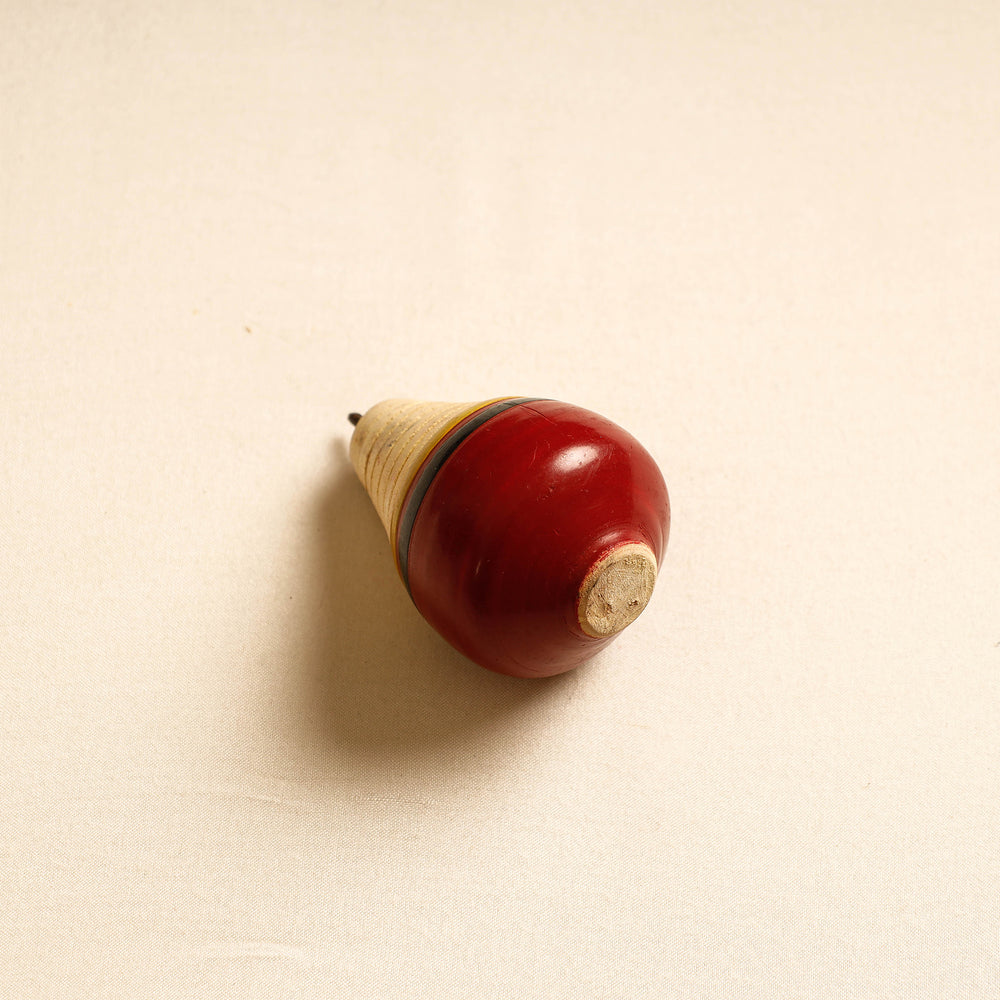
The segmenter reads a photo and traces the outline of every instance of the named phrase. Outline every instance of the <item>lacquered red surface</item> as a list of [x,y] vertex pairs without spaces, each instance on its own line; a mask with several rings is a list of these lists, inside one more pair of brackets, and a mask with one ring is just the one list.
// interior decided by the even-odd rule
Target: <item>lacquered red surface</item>
[[576,604],[579,588],[590,566],[611,549],[625,542],[645,542],[661,562],[669,530],[669,501],[663,478],[651,456],[629,433],[597,414],[557,401],[532,401],[502,412],[469,435],[446,461],[428,488],[414,521],[408,556],[410,592],[419,611],[450,643],[479,664],[502,673],[526,677],[550,676],[578,666],[614,639],[588,637],[578,625]]

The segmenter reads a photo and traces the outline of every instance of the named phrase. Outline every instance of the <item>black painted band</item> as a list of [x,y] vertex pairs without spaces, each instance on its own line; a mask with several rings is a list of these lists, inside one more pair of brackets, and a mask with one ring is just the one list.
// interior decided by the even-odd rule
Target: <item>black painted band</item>
[[451,430],[439,441],[421,467],[407,495],[399,518],[396,541],[397,562],[402,580],[409,591],[408,568],[408,556],[412,532],[417,514],[431,482],[445,462],[469,435],[495,416],[521,404],[540,401],[540,397],[519,397],[499,401],[483,408]]

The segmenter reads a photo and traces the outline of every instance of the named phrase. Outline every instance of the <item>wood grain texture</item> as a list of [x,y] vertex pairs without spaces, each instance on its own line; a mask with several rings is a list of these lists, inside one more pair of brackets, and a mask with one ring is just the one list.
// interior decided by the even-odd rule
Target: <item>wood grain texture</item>
[[404,499],[416,473],[434,446],[447,431],[466,416],[487,404],[463,402],[459,403],[429,402],[406,399],[390,399],[378,403],[366,412],[356,426],[350,445],[351,461],[373,503],[390,541],[394,545],[399,517]]

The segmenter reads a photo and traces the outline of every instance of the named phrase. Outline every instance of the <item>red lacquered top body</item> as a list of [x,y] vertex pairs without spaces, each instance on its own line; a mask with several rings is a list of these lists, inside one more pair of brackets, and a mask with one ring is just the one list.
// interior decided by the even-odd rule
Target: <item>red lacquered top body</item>
[[607,419],[578,407],[551,400],[526,400],[493,416],[463,439],[435,473],[414,514],[406,555],[406,581],[418,610],[456,648],[484,667],[513,676],[542,677],[565,672],[590,658],[615,637],[589,637],[580,626],[577,609],[579,590],[590,568],[615,547],[630,542],[647,544],[660,564],[669,533],[669,500],[663,477],[649,453],[631,435]]

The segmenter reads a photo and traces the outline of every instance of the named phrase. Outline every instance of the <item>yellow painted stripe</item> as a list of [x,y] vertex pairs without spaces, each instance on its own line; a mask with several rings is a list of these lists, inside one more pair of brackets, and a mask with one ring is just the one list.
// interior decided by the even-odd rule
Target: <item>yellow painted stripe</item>
[[413,472],[402,493],[402,501],[393,513],[390,536],[392,543],[393,558],[399,575],[403,578],[399,560],[398,530],[400,518],[414,481],[427,460],[444,439],[460,424],[476,413],[499,402],[519,398],[515,396],[505,396],[491,399],[473,405],[467,410],[462,412],[452,420],[434,437],[421,454],[419,460],[413,467]]

